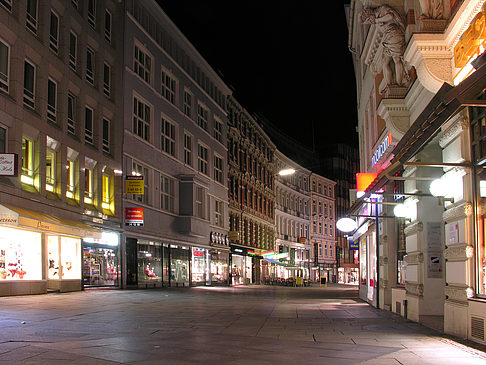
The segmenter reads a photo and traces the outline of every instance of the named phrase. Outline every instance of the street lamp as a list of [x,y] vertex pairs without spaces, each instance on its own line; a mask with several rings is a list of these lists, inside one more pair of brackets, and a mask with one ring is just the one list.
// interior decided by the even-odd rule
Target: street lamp
[[278,172],[279,175],[281,176],[285,176],[294,174],[296,171],[296,170],[292,168],[287,168],[289,169],[283,169]]
[[347,217],[339,219],[336,223],[336,228],[341,231],[347,233],[356,230],[357,226],[357,225],[356,221],[350,218]]

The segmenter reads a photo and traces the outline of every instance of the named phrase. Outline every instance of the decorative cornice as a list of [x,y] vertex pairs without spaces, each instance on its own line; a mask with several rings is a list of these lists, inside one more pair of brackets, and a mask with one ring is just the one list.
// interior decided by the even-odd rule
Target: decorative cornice
[[457,221],[462,219],[466,219],[468,217],[472,214],[472,205],[470,202],[462,201],[458,203],[460,204],[455,205],[450,208],[449,208],[443,212],[443,220],[448,223],[450,222]]
[[461,303],[467,303],[468,297],[467,292],[468,294],[468,287],[466,286],[446,285],[444,289],[444,293],[446,296],[446,300]]
[[474,249],[472,246],[465,243],[461,243],[459,244],[450,245],[445,249],[444,256],[448,261],[466,261],[472,258],[474,254]]
[[408,236],[420,232],[418,231],[423,231],[423,223],[420,221],[414,221],[406,226],[404,230],[405,235]]
[[389,99],[385,98],[381,100],[376,112],[385,120],[386,126],[389,132],[392,134],[393,140],[400,140],[408,129],[410,125],[410,113],[405,103],[405,99]]
[[415,252],[417,253],[412,253],[405,256],[405,260],[407,263],[408,264],[413,265],[417,265],[424,262],[424,256],[422,252]]
[[407,290],[407,295],[420,296],[424,295],[423,294],[424,287],[423,284],[419,284],[407,283],[405,285],[406,292]]
[[442,136],[439,140],[439,144],[441,148],[443,148],[456,138],[463,132],[468,130],[469,124],[466,118],[461,114],[459,114],[457,120],[448,128],[444,131]]

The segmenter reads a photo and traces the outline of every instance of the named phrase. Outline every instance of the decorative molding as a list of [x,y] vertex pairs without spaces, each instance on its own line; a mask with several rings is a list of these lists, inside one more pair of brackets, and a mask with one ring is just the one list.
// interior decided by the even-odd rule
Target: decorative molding
[[467,286],[463,286],[447,285],[444,289],[444,293],[446,296],[446,300],[462,303],[467,303],[468,297],[467,293],[468,289],[468,287]]
[[463,132],[467,131],[469,128],[469,124],[466,118],[461,114],[459,116],[455,122],[448,128],[444,131],[442,136],[439,140],[439,145],[443,148],[456,138]]
[[391,99],[383,98],[380,103],[377,109],[378,115],[384,119],[388,130],[392,135],[393,140],[400,140],[408,129],[410,125],[410,113],[405,103],[405,99]]
[[473,210],[472,211],[473,207],[470,202],[462,201],[457,205],[455,205],[450,208],[449,208],[443,212],[443,218],[444,222],[449,223],[455,221],[462,220],[460,219],[465,219],[471,215]]
[[387,289],[389,286],[389,281],[387,280],[382,280],[380,283],[380,289]]
[[406,226],[404,230],[405,235],[408,236],[423,231],[423,223],[420,221],[414,221]]
[[406,292],[407,290],[407,295],[422,296],[423,294],[424,287],[423,284],[418,284],[406,283],[405,286]]
[[424,256],[422,252],[417,252],[415,253],[407,254],[405,257],[405,262],[406,260],[407,264],[413,265],[417,265],[424,262]]
[[472,246],[465,243],[460,243],[462,244],[457,244],[451,245],[446,248],[444,253],[444,257],[449,261],[466,261],[471,258],[472,258],[474,253],[474,249]]

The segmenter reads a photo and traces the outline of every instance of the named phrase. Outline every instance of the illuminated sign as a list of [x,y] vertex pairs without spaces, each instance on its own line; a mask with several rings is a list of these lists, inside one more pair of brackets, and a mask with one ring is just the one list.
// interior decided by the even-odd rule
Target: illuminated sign
[[358,192],[362,192],[366,191],[366,190],[375,179],[377,175],[376,173],[357,173],[356,176],[357,190]]
[[388,134],[383,141],[379,144],[372,157],[372,167],[374,167],[386,153],[391,145],[392,145],[392,138],[391,133],[388,133]]
[[456,68],[463,68],[475,57],[483,52],[485,48],[486,36],[486,16],[484,8],[473,20],[467,30],[462,35],[456,46],[454,48],[454,59]]
[[354,241],[350,236],[349,238],[349,250],[351,251],[355,250],[359,250],[359,241]]
[[128,194],[132,194],[143,195],[144,193],[144,177],[142,176],[126,176],[125,183],[125,193]]
[[144,222],[143,212],[143,208],[131,207],[126,207],[125,210],[125,225],[130,226],[143,226]]

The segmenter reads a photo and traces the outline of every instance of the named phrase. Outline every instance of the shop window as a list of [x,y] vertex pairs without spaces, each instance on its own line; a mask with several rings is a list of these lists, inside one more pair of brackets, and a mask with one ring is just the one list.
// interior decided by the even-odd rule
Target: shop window
[[83,246],[83,286],[118,286],[118,263],[117,250],[114,248],[102,247],[102,245],[97,245],[90,243],[89,244],[85,243]]
[[188,247],[183,246],[171,245],[170,248],[171,253],[170,255],[171,259],[170,268],[171,282],[171,286],[189,286],[189,267],[190,251]]
[[21,182],[30,185],[34,185],[34,142],[26,137],[25,136],[22,140],[22,163]]
[[73,238],[67,237],[61,237],[61,256],[61,279],[81,279],[81,252],[80,239]]
[[153,283],[156,286],[161,286],[163,274],[162,269],[162,247],[160,243],[151,241],[139,240],[137,247],[138,276],[138,284],[141,285]]
[[192,248],[192,283],[197,285],[198,284],[205,284],[206,282],[207,271],[208,271],[206,256],[206,250],[202,248]]
[[61,274],[60,273],[60,252],[59,241],[58,236],[49,236],[48,239],[48,279],[60,279]]
[[0,281],[7,280],[42,280],[42,247],[41,234],[39,233],[4,227],[0,227]]
[[10,48],[7,44],[0,40],[0,89],[6,92],[10,91],[9,90],[9,76],[10,56]]

